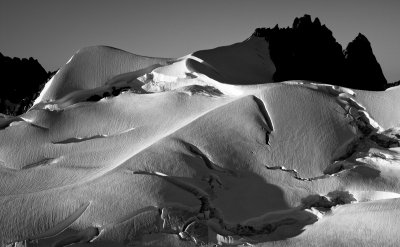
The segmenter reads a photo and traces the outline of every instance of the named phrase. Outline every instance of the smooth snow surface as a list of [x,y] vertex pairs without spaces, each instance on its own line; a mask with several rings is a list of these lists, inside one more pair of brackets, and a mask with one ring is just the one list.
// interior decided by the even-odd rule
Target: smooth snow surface
[[380,123],[382,127],[387,128],[395,127],[396,126],[400,126],[400,112],[398,107],[400,104],[400,86],[397,86],[385,91],[381,92],[357,91],[358,97],[358,101],[366,107],[367,107],[370,114]]
[[93,47],[80,50],[48,83],[30,111],[18,117],[0,116],[0,246],[180,246],[213,245],[300,246],[347,245],[358,246],[394,246],[400,242],[399,228],[400,214],[400,130],[397,126],[400,122],[400,91],[396,89],[384,92],[366,92],[302,81],[270,83],[275,69],[268,55],[268,44],[263,40],[253,38],[234,45],[196,52],[178,59],[162,59],[142,57],[108,47]]
[[189,65],[192,69],[209,77],[224,83],[244,85],[242,84],[258,84],[271,82],[276,69],[269,55],[269,51],[268,44],[264,38],[256,37],[252,37],[242,42],[227,46],[219,47],[213,49],[194,52],[192,55],[200,59],[190,61]]

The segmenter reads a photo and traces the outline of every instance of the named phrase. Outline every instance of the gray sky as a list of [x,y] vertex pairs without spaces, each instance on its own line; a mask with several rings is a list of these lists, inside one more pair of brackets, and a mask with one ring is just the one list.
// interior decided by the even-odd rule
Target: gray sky
[[295,17],[311,14],[313,18],[317,17],[332,30],[335,37],[344,47],[360,32],[366,35],[372,44],[373,49],[388,81],[400,80],[400,14],[400,0],[333,1],[315,0],[306,1],[296,0],[286,1],[216,0],[212,1],[204,0],[172,0],[151,1],[106,0],[0,0],[0,52],[7,56],[36,57],[47,70],[53,70],[61,66],[80,48],[92,45],[108,45],[141,55],[165,57],[179,57],[200,49],[210,48],[242,41],[251,35],[256,27],[272,27],[277,24],[282,27],[291,25]]

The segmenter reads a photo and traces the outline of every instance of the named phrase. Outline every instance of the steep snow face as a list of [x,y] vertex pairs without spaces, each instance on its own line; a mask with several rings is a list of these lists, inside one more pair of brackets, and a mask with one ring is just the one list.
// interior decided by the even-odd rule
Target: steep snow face
[[[368,94],[336,86],[299,81],[254,85],[270,75],[265,72],[255,72],[263,66],[250,67],[258,39],[251,39],[234,45],[196,53],[177,59],[162,62],[130,55],[116,50],[110,50],[116,64],[120,55],[126,66],[109,68],[109,72],[99,75],[97,69],[83,71],[79,66],[80,55],[73,58],[59,73],[74,76],[75,80],[60,80],[63,76],[56,77],[43,94],[42,100],[25,114],[12,118],[4,116],[0,118],[0,226],[0,245],[36,243],[40,246],[62,246],[70,244],[97,246],[151,246],[242,245],[251,244],[268,245],[268,241],[277,241],[277,245],[308,246],[316,240],[320,245],[341,241],[343,235],[362,245],[389,245],[400,241],[398,233],[400,185],[399,181],[400,137],[398,128],[387,129],[389,114],[375,115],[386,104],[379,98],[387,95],[394,99],[400,96],[396,90]],[[109,48],[96,48],[90,54],[103,57],[110,52]],[[375,230],[376,225],[390,227],[390,231]],[[105,61],[98,69],[112,65]],[[381,234],[376,240],[374,232]],[[361,227],[369,231],[357,231]]]
[[190,63],[192,69],[200,73],[205,74],[218,81],[225,83],[238,85],[249,84],[259,84],[273,82],[272,78],[275,72],[275,67],[270,57],[268,45],[264,38],[256,37],[252,37],[242,42],[227,46],[220,47],[208,50],[202,50],[191,54],[205,62],[198,62],[194,60]]

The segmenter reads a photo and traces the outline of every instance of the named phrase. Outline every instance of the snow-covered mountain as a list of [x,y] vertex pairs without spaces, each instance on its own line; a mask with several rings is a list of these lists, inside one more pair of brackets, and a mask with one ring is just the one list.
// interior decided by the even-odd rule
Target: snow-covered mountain
[[31,109],[21,116],[0,118],[0,240],[1,246],[63,246],[74,243],[78,246],[194,246],[199,245],[314,246],[331,245],[387,246],[399,244],[400,196],[400,127],[400,87],[382,92],[370,92],[305,81],[288,81],[271,84],[276,69],[269,54],[268,44],[263,37],[253,36],[247,40],[228,46],[196,52],[177,59],[151,58],[136,55],[109,47],[90,47],[78,51],[47,84]]

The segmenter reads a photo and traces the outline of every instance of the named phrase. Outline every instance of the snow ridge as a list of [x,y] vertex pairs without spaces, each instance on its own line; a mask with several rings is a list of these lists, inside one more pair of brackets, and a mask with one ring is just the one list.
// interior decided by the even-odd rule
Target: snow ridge
[[[373,225],[383,223],[395,226],[390,220],[398,221],[397,212],[399,194],[400,129],[396,127],[385,130],[380,124],[381,119],[365,103],[365,92],[314,82],[298,81],[270,84],[275,67],[271,66],[266,41],[255,37],[233,45],[197,52],[178,59],[145,58],[106,48],[91,48],[78,52],[48,85],[39,102],[24,115],[15,118],[1,117],[0,122],[0,154],[3,168],[8,166],[15,169],[0,169],[0,203],[4,209],[0,212],[1,244],[36,241],[39,245],[51,240],[54,246],[115,241],[111,244],[180,246],[189,244],[185,240],[198,245],[248,245],[283,240],[290,245],[308,246],[310,239],[323,243],[336,241],[343,235],[341,223],[347,225],[373,217]],[[398,239],[398,234],[388,231],[382,241],[355,232],[351,232],[359,243],[388,244],[387,239]],[[329,235],[320,232],[330,228]],[[369,228],[372,223],[364,221]]]

